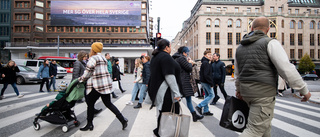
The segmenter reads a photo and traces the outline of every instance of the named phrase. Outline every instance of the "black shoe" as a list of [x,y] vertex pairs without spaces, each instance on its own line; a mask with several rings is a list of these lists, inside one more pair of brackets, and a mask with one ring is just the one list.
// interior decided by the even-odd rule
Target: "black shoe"
[[125,117],[124,120],[121,122],[122,126],[122,130],[123,130],[127,127],[128,123],[128,121]]
[[112,98],[118,98],[118,96],[116,95],[112,95]]
[[153,132],[156,137],[160,137],[160,135],[158,133],[158,128],[157,128],[153,130]]
[[85,102],[81,99],[79,100],[77,100],[76,103],[81,103]]
[[193,122],[197,122],[195,121],[200,120],[204,118],[204,116],[202,115],[197,115],[196,111],[195,111],[190,114],[192,114]]
[[136,101],[140,100],[138,99],[140,98],[135,98]]
[[125,90],[120,91],[123,93],[127,91]]
[[94,109],[94,114],[96,115],[100,113],[101,111],[102,113],[102,109]]
[[216,105],[216,102],[211,102],[210,105]]
[[135,107],[134,105],[134,109],[142,108],[142,107],[141,103],[138,103]]
[[79,129],[82,131],[86,131],[88,130],[92,131],[94,127],[92,124],[88,124],[84,127]]
[[212,115],[214,114],[209,111],[202,114],[205,116],[214,116]]
[[202,108],[201,108],[197,106],[195,108],[198,112],[201,116],[202,114]]
[[38,91],[41,92],[45,92],[42,90]]

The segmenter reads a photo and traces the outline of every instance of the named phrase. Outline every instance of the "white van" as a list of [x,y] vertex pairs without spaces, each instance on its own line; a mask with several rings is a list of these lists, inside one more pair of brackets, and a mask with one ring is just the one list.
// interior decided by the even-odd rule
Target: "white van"
[[[40,65],[42,65],[44,60],[27,60],[21,59],[17,59],[13,61],[17,62],[15,63],[18,65],[26,66],[32,69],[37,72],[38,72],[38,71],[40,67]],[[60,78],[62,78],[66,76],[67,76],[67,70],[59,65],[60,64],[56,64],[57,66],[57,76],[55,77]]]

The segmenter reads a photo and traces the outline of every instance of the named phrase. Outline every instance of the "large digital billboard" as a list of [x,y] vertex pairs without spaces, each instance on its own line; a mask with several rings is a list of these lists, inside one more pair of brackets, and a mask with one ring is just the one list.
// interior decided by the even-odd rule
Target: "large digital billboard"
[[85,1],[77,0],[79,1],[67,0],[51,0],[51,26],[141,26],[141,1],[98,1],[100,0],[92,1]]

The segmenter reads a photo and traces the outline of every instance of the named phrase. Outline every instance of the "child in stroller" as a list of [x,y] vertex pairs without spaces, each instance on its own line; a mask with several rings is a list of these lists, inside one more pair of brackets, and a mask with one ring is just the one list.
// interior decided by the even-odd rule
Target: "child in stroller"
[[59,94],[54,98],[57,99],[48,104],[43,108],[39,114],[36,114],[36,117],[33,123],[35,131],[40,129],[40,124],[38,123],[38,119],[40,119],[48,122],[54,124],[63,124],[62,130],[63,132],[67,132],[69,127],[68,122],[74,120],[73,124],[77,127],[81,124],[80,123],[77,119],[77,118],[73,110],[70,109],[74,107],[77,100],[83,98],[85,89],[84,83],[80,83],[76,78],[75,80],[71,82],[69,86],[68,85],[65,81],[62,81],[58,86]]

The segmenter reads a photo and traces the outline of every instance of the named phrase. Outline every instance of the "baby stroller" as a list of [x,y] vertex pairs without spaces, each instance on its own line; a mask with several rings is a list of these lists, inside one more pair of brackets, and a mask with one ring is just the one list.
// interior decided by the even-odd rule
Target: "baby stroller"
[[[84,97],[85,86],[84,83],[78,83],[80,82],[76,79],[71,82],[69,86],[68,85],[65,81],[63,81],[58,85],[60,93],[56,96],[56,100],[51,102],[51,103],[46,105],[41,111],[38,115],[37,113],[35,118],[33,124],[36,131],[40,130],[40,125],[38,121],[38,119],[40,119],[48,122],[54,124],[63,125],[62,130],[63,132],[67,132],[70,126],[74,124],[77,127],[81,124],[78,120],[73,110],[71,110],[75,105],[76,101]],[[72,120],[73,124],[69,124]]]

